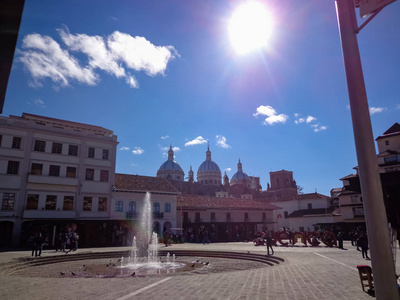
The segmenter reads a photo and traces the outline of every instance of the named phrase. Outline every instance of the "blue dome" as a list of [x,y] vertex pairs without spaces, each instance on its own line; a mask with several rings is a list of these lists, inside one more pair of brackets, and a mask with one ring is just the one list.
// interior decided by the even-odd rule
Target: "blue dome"
[[182,171],[182,169],[178,163],[172,160],[167,160],[160,166],[159,171],[170,171],[175,170]]
[[231,180],[231,182],[233,181],[240,182],[244,180],[246,181],[250,179],[249,178],[247,174],[242,172],[238,172],[234,174]]
[[198,169],[198,175],[199,173],[208,172],[221,172],[217,164],[214,162],[210,160],[207,160],[203,162]]

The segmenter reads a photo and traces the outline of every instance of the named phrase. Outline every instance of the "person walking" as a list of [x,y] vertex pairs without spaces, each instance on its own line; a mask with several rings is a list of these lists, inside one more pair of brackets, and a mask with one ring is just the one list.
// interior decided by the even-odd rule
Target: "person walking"
[[368,242],[368,238],[366,233],[362,233],[364,234],[361,234],[357,241],[357,243],[361,249],[362,255],[364,259],[370,260],[370,258],[368,256],[368,248],[369,250]]
[[344,240],[342,232],[339,232],[337,236],[338,244],[338,248],[340,249],[344,249],[343,246],[343,240]]
[[271,251],[271,255],[274,255],[274,251],[272,247],[273,243],[272,237],[269,235],[267,235],[266,239],[267,253],[268,257],[270,254],[270,249]]

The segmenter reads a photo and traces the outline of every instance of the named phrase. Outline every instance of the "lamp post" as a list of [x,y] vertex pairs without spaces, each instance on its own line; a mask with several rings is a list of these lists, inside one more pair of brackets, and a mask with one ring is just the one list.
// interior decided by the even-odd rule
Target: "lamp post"
[[399,299],[399,293],[396,282],[394,263],[390,243],[387,219],[377,161],[368,104],[360,56],[356,34],[358,30],[354,6],[352,0],[336,0],[337,16],[342,46],[343,56],[346,75],[355,142],[363,202],[371,255],[375,289],[377,299]]

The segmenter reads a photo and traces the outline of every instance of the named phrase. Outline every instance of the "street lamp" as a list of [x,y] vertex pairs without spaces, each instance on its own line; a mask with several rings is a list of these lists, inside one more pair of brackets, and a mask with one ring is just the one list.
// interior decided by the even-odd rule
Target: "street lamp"
[[353,0],[336,0],[337,16],[342,46],[343,56],[347,81],[349,98],[353,127],[361,188],[363,199],[365,216],[369,241],[374,279],[375,291],[377,299],[399,299],[399,294],[396,282],[395,269],[390,243],[387,219],[377,161],[367,98],[357,39],[356,35],[359,30],[356,18]]

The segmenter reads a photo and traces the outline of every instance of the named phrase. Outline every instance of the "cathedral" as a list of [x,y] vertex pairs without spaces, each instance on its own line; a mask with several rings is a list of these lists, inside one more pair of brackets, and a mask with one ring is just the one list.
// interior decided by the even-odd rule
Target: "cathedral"
[[174,152],[171,145],[168,154],[168,159],[160,167],[157,172],[157,177],[161,177],[170,181],[173,186],[184,195],[199,195],[222,198],[235,198],[252,199],[264,201],[272,200],[276,201],[277,198],[297,195],[297,189],[296,182],[293,178],[293,173],[285,170],[270,172],[270,185],[268,182],[267,189],[263,192],[260,182],[260,177],[248,176],[243,170],[243,165],[239,158],[237,165],[237,170],[233,176],[229,179],[228,175],[225,173],[223,177],[220,169],[217,163],[212,160],[211,152],[208,145],[205,159],[198,168],[196,180],[191,166],[188,172],[188,180],[184,182],[185,174],[178,162],[174,161]]

